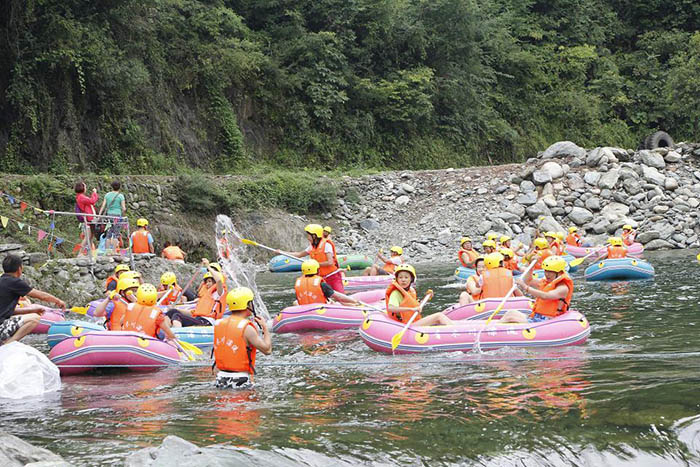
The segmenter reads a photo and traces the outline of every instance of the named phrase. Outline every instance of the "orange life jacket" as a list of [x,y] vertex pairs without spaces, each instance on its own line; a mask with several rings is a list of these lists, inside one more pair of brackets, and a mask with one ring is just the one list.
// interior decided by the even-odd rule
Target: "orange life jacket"
[[519,270],[517,258],[512,258],[504,261],[504,267],[510,271],[514,271]]
[[628,246],[632,245],[636,236],[633,230],[629,232],[623,232],[621,236],[624,244]]
[[296,279],[295,286],[295,290],[298,304],[302,305],[318,303],[328,303],[322,289],[321,284],[323,282],[323,278],[318,275],[313,276],[303,276]]
[[131,309],[127,309],[124,320],[124,324],[121,330],[128,331],[134,331],[142,333],[152,337],[156,337],[160,327],[162,312],[158,307],[135,304]]
[[148,238],[149,233],[147,230],[139,229],[132,234],[132,253],[137,254],[150,253]]
[[607,257],[608,259],[625,258],[627,255],[627,250],[625,247],[613,246],[609,246],[607,250],[608,252]]
[[513,278],[511,270],[501,267],[492,269],[488,269],[482,273],[483,281],[481,298],[502,298],[509,292],[513,285]]
[[542,269],[542,262],[548,257],[553,255],[552,251],[548,249],[543,249],[545,250],[539,250],[536,252],[537,256],[536,265],[534,266],[534,270]]
[[[398,290],[404,296],[399,306],[402,307],[416,307],[420,304],[417,298],[416,290],[412,288],[408,291],[406,291],[392,282],[385,292],[385,300],[389,317],[400,322],[407,323],[413,315],[414,311],[403,311],[399,312],[393,311],[389,311],[389,305],[390,297],[393,291]],[[421,318],[420,312],[414,321],[420,320]]]
[[118,278],[116,276],[112,275],[106,279],[105,286],[105,290],[108,290],[109,286],[112,282],[118,282]]
[[393,262],[389,261],[387,261],[383,267],[383,269],[387,272],[391,274],[393,274],[396,268],[396,266]]
[[[468,286],[470,280],[475,283],[480,290],[481,288],[480,286],[479,288],[479,281],[480,277],[478,274],[474,274],[467,279],[467,284]],[[479,292],[470,294],[473,300],[480,300],[481,298],[481,290]],[[469,291],[467,288],[467,293],[469,293]]]
[[329,239],[326,239],[327,243],[331,245],[333,252],[333,257],[336,268],[339,265],[337,257],[336,249],[335,245],[333,241]]
[[564,313],[568,310],[573,294],[574,287],[572,279],[565,272],[553,281],[548,283],[546,279],[541,279],[537,286],[538,289],[547,292],[554,290],[560,283],[564,283],[568,289],[567,297],[563,299],[547,299],[537,298],[535,302],[531,316],[538,314],[549,317],[555,317]]
[[[176,284],[165,294],[165,298],[161,298],[160,304],[166,306],[171,304],[175,302],[175,301],[181,293],[182,291],[181,287]],[[168,290],[164,286],[159,287],[159,291]]]
[[561,256],[562,252],[562,246],[555,239],[549,246],[550,252],[551,250],[551,255],[560,256]]
[[217,289],[216,283],[215,285],[208,289],[205,287],[200,287],[200,295],[195,309],[192,313],[192,316],[199,317],[209,317],[215,319],[219,319],[223,314],[226,308],[225,302],[226,292],[226,287],[224,286],[223,296],[218,299],[214,299],[213,294]]
[[113,331],[117,331],[122,330],[122,320],[126,314],[127,308],[127,303],[122,299],[112,299],[111,301],[114,305],[113,309],[109,318],[105,324],[107,329]]
[[[469,267],[467,263],[473,263],[473,262],[478,256],[478,252],[472,249],[472,250],[459,249],[458,252],[458,258],[463,267]],[[465,254],[466,254],[468,258],[468,262],[465,262],[463,256]]]
[[223,371],[236,372],[246,372],[252,375],[255,371],[256,348],[247,345],[244,337],[244,333],[248,325],[255,327],[249,320],[238,316],[232,316],[218,322],[214,327],[214,357],[217,368]]
[[[326,239],[321,239],[317,247],[311,246],[310,257],[321,263],[328,261],[327,256],[325,252]],[[319,272],[320,276],[326,276],[331,273],[337,270],[338,268],[335,264],[328,266],[321,266]]]
[[581,238],[579,234],[574,233],[572,234],[567,235],[566,239],[566,243],[567,245],[576,246],[580,246],[581,244]]
[[178,246],[172,245],[163,249],[162,253],[165,258],[169,260],[184,260],[184,256],[182,250]]

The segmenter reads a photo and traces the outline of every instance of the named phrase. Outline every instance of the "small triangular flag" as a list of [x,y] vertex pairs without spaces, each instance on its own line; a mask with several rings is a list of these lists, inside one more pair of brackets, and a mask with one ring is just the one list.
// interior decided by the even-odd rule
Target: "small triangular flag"
[[6,228],[9,220],[7,217],[3,216],[0,217],[0,221],[2,224],[3,228]]
[[64,239],[59,237],[56,237],[55,241],[55,245],[57,246],[63,243],[64,241]]
[[55,229],[55,223],[52,221],[50,225],[50,229],[53,230]]
[[24,223],[18,222],[17,223],[17,224],[20,230],[24,230],[23,229],[25,225]]
[[10,195],[7,195],[8,198],[11,204],[15,204],[16,201],[14,197]]
[[43,230],[39,229],[37,237],[37,241],[42,241],[46,236],[47,234],[48,233]]
[[20,210],[21,214],[22,212],[23,214],[27,207],[27,203],[23,201],[21,201],[20,204]]

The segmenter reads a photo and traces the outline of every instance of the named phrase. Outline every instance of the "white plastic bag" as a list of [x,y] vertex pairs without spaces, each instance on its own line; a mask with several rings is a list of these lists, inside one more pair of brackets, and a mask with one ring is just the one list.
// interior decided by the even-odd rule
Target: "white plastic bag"
[[46,393],[61,390],[60,376],[58,367],[49,360],[44,354],[32,347],[18,342],[14,342],[0,346],[0,398],[18,399],[42,395]]

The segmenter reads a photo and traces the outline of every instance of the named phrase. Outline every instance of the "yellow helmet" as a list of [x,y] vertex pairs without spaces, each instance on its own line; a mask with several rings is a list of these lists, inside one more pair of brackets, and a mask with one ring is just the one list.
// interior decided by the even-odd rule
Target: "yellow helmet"
[[137,221],[137,226],[140,227],[144,227],[149,225],[149,223],[147,219],[143,218],[139,218]]
[[565,271],[567,264],[566,260],[560,256],[549,256],[543,261],[542,265],[542,269],[546,271],[550,271],[559,273]]
[[137,304],[145,306],[152,306],[156,304],[158,299],[157,295],[157,291],[155,287],[151,284],[147,283],[140,285],[137,291]]
[[564,234],[561,232],[556,232],[555,234],[557,239],[562,240],[564,239]]
[[332,233],[332,228],[329,226],[325,226],[323,229],[323,231],[329,233],[329,234]]
[[493,232],[491,232],[486,235],[487,239],[490,240],[494,241],[498,236],[499,235]]
[[503,255],[504,257],[507,256],[511,258],[514,258],[514,252],[509,248],[501,248],[499,251],[499,253]]
[[482,247],[490,247],[495,249],[497,246],[494,240],[487,240],[482,243]]
[[576,226],[573,226],[569,227],[568,231],[569,233],[573,233],[578,231],[578,228]]
[[555,238],[557,237],[557,234],[555,232],[551,231],[547,231],[544,235],[545,239],[546,237]]
[[301,266],[302,274],[306,276],[318,274],[319,268],[320,270],[320,265],[317,261],[313,259],[309,259],[304,261]]
[[125,272],[130,270],[130,268],[128,265],[124,264],[118,264],[115,268],[114,270],[114,274],[118,274],[120,272]]
[[416,278],[416,273],[415,269],[412,265],[408,264],[401,264],[396,267],[394,271],[395,277],[396,275],[397,277],[399,272],[404,271],[409,272],[412,276],[414,281]]
[[177,279],[174,273],[169,271],[167,271],[161,275],[160,281],[162,285],[169,286],[173,285],[176,283]]
[[234,289],[229,292],[226,299],[228,307],[230,311],[241,311],[247,309],[249,305],[254,299],[254,295],[252,290],[246,287],[240,287],[235,289]]
[[460,241],[460,246],[467,242],[472,242],[472,239],[469,237],[462,237]]
[[317,236],[318,238],[322,238],[323,234],[323,228],[321,225],[317,224],[307,224],[304,230],[308,233]]
[[625,224],[625,226],[624,224],[622,228],[623,232],[625,230],[631,230],[629,231],[633,230],[633,227],[631,225],[627,224]]
[[549,243],[545,238],[539,237],[538,237],[533,242],[536,249],[545,249],[549,247]]
[[608,243],[613,246],[623,246],[623,242],[621,238],[619,237],[611,237],[608,239]]
[[222,272],[222,268],[220,264],[216,262],[214,263],[210,263],[209,266],[214,269],[218,272],[220,273]]
[[501,262],[504,260],[504,256],[500,253],[497,252],[488,254],[485,258],[485,265],[487,269],[493,269],[499,267]]
[[120,281],[122,278],[137,279],[141,279],[142,277],[141,273],[137,271],[133,271],[129,270],[130,271],[125,271],[120,277]]
[[117,283],[116,292],[119,293],[131,288],[137,288],[141,285],[137,278],[132,278],[124,277],[126,274],[122,274]]
[[403,255],[403,251],[402,247],[398,246],[393,246],[390,248],[390,252],[394,252],[398,254],[399,255]]
[[502,235],[504,236],[501,236],[499,241],[500,241],[501,245],[503,243],[511,240],[511,237],[506,235]]

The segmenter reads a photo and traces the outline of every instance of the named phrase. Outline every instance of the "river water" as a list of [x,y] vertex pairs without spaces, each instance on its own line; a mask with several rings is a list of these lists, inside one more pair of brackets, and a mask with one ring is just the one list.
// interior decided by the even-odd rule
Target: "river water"
[[[273,356],[259,356],[256,388],[235,392],[214,389],[211,369],[203,363],[144,375],[128,373],[64,378],[62,393],[36,400],[17,402],[0,401],[0,423],[2,429],[59,453],[77,465],[120,465],[129,453],[144,446],[159,445],[165,435],[174,434],[200,445],[219,444],[247,448],[239,461],[267,464],[285,461],[316,465],[356,464],[599,465],[700,465],[700,287],[697,282],[700,265],[690,251],[646,254],[656,269],[656,280],[612,283],[585,283],[581,273],[575,274],[574,307],[585,314],[593,327],[589,340],[582,346],[551,349],[506,349],[479,355],[457,353],[403,356],[377,354],[364,345],[354,329],[342,332],[274,335]],[[430,306],[436,311],[455,301],[459,290],[450,286],[453,265],[419,268],[419,294],[431,286],[437,294]],[[257,281],[272,315],[291,302],[293,275],[260,274]],[[28,342],[47,350],[41,336],[32,336]]]

